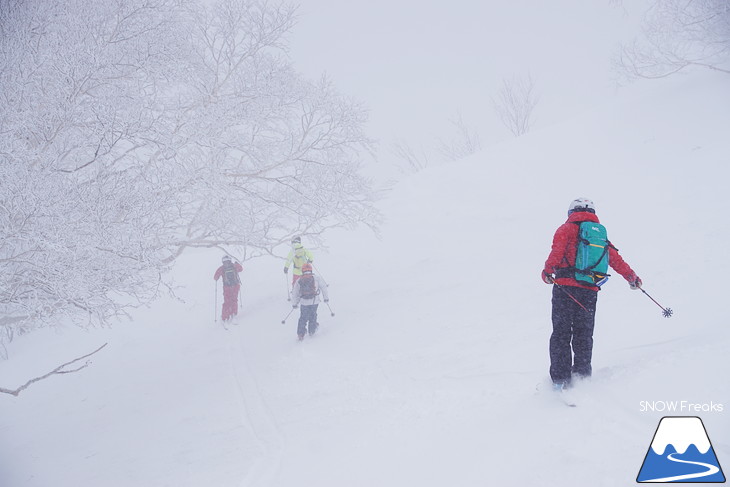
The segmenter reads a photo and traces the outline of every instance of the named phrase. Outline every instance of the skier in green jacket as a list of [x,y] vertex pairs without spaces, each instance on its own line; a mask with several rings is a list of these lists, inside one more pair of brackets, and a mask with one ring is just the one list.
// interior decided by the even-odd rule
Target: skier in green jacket
[[291,242],[292,248],[288,255],[284,268],[284,273],[288,274],[290,265],[293,265],[293,273],[292,286],[302,275],[302,266],[306,263],[313,263],[313,254],[301,244],[301,237],[298,236],[293,238]]

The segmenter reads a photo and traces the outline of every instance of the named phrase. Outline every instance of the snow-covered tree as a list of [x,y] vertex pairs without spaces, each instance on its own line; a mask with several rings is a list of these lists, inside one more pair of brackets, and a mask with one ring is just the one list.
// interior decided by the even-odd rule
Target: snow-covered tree
[[367,182],[358,174],[361,152],[370,150],[371,142],[363,132],[367,112],[360,105],[339,95],[327,78],[312,82],[299,76],[282,53],[284,34],[294,22],[294,11],[289,7],[274,8],[241,0],[222,3],[196,14],[191,35],[195,65],[184,91],[175,97],[183,98],[184,111],[178,132],[186,142],[175,158],[190,184],[185,190],[191,196],[181,200],[177,210],[184,215],[187,225],[175,244],[178,251],[190,246],[212,246],[222,244],[238,244],[255,253],[266,253],[294,234],[306,234],[315,239],[327,228],[344,224],[373,223],[378,217],[371,207]]
[[138,2],[105,1],[92,4],[81,1],[46,2],[25,0],[10,0],[0,4],[1,39],[0,44],[0,215],[0,295],[5,337],[10,337],[19,322],[22,329],[62,313],[97,321],[122,310],[120,297],[147,298],[156,292],[163,257],[152,217],[158,209],[154,190],[146,179],[150,157],[166,137],[157,124],[163,113],[159,106],[160,83],[168,76],[180,55],[178,4],[165,0]]
[[248,257],[270,252],[294,233],[317,236],[332,226],[377,222],[368,183],[359,174],[359,154],[371,146],[363,131],[365,109],[340,95],[327,80],[307,81],[294,70],[285,52],[286,35],[295,21],[295,8],[250,0],[226,0],[209,7],[186,0],[58,0],[5,0],[0,3],[0,306],[0,330],[5,337],[61,315],[96,323],[158,294],[167,269],[187,247],[240,246]]
[[658,78],[670,75],[691,66],[703,67],[730,74],[730,3],[726,0],[656,0],[646,14],[642,26],[642,35],[631,43],[623,46],[615,57],[614,64],[617,72],[628,79],[641,78]]

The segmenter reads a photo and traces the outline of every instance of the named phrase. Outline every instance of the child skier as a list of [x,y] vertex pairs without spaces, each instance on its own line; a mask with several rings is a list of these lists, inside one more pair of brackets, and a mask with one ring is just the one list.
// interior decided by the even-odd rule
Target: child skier
[[298,337],[301,342],[304,338],[308,330],[309,336],[314,335],[319,325],[317,322],[317,310],[319,302],[319,295],[321,294],[325,303],[329,302],[328,291],[326,283],[317,275],[312,274],[312,264],[306,263],[302,265],[302,275],[294,283],[292,308],[296,309],[301,301],[301,311],[297,331]]
[[223,301],[221,317],[223,321],[227,321],[233,316],[237,315],[238,305],[238,296],[240,288],[240,280],[239,273],[243,270],[242,265],[238,262],[233,263],[230,256],[226,255],[222,258],[222,265],[216,271],[214,275],[214,280],[218,281],[221,277],[223,280]]

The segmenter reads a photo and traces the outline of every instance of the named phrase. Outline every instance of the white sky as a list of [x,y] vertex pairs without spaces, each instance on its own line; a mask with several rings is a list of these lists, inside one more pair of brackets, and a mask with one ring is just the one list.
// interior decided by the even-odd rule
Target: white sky
[[460,111],[465,121],[479,132],[483,145],[511,136],[496,118],[491,101],[497,94],[503,78],[530,73],[535,80],[540,102],[535,112],[536,126],[554,123],[598,99],[614,88],[609,71],[610,56],[621,37],[627,37],[630,20],[624,7],[617,7],[607,0],[602,8],[584,0],[524,0],[496,1],[456,0],[452,1],[380,0],[345,2],[338,0],[303,0],[300,4],[300,21],[292,33],[290,54],[299,70],[311,78],[327,73],[341,92],[362,102],[371,109],[370,133],[386,146],[397,136],[415,144],[430,145],[434,138],[449,138],[451,127],[448,121]]

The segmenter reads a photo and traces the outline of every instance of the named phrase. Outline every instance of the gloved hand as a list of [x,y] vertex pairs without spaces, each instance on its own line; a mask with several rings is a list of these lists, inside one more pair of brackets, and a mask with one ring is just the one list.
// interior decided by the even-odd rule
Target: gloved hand
[[541,276],[543,281],[547,284],[552,284],[554,283],[554,279],[551,273],[550,273],[545,270],[543,270]]
[[629,285],[632,290],[635,290],[641,288],[642,284],[643,284],[641,280],[638,276],[634,276],[629,282]]
[[293,304],[292,307],[293,309],[297,309],[298,307],[298,305],[297,304]]
[[288,274],[288,267],[285,266],[284,269],[284,273],[287,274]]

